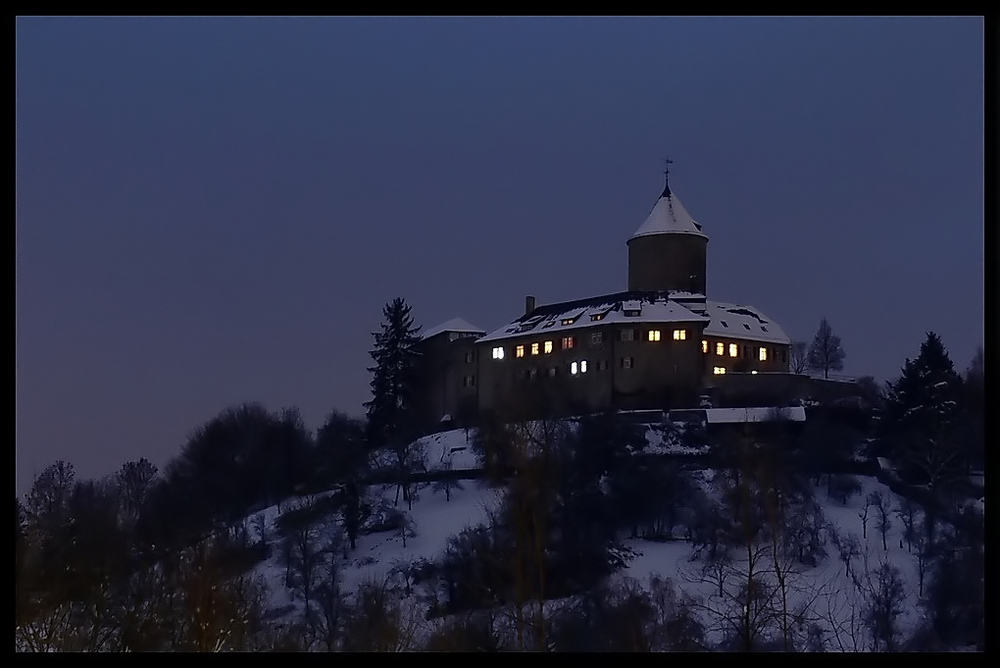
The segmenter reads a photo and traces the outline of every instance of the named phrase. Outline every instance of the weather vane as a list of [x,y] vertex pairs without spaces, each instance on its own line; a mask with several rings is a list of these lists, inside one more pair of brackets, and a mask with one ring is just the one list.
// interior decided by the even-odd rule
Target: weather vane
[[671,193],[669,187],[669,166],[673,161],[668,158],[664,158],[665,168],[664,167],[665,183],[665,187],[661,197],[670,197]]

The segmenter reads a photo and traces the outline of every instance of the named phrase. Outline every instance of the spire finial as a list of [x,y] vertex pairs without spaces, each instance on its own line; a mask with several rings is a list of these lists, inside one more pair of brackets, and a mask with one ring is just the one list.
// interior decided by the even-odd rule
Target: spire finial
[[662,192],[661,197],[671,197],[671,192],[669,186],[669,166],[673,161],[668,158],[664,158],[665,167],[664,171],[665,181],[665,185],[663,193]]

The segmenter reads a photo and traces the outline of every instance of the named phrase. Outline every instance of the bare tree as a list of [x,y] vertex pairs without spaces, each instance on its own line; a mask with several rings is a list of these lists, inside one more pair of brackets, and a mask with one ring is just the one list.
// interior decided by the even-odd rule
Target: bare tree
[[867,566],[860,582],[866,601],[864,612],[864,620],[869,631],[873,650],[878,651],[898,651],[900,641],[900,633],[898,622],[904,610],[903,606],[906,598],[904,582],[898,568],[883,560],[874,572],[870,572]]
[[833,334],[832,330],[827,320],[823,318],[816,334],[809,348],[807,364],[810,369],[823,372],[824,378],[828,378],[831,370],[835,371],[842,370],[845,353],[839,337]]
[[888,501],[884,498],[880,492],[876,491],[871,494],[870,498],[870,502],[876,511],[876,527],[881,536],[883,545],[883,550],[887,550],[886,538],[888,530],[892,527],[891,516],[891,508]]
[[789,354],[789,372],[795,374],[803,374],[809,369],[808,360],[808,344],[804,341],[794,341],[790,343]]
[[916,535],[919,507],[914,501],[904,498],[897,509],[896,514],[902,522],[904,528],[903,537],[906,541],[908,551],[912,551],[912,546]]
[[865,502],[858,514],[859,517],[862,521],[863,535],[863,539],[867,539],[867,523],[870,507],[872,504],[872,494],[865,498]]
[[839,557],[845,565],[846,573],[849,578],[853,578],[852,567],[852,562],[861,555],[860,544],[855,533],[849,533],[845,536],[841,535],[835,531],[831,531],[832,541],[838,552]]

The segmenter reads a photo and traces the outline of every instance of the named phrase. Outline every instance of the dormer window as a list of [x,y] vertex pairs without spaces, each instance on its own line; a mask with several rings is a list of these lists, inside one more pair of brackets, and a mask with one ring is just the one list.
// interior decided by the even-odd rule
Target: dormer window
[[726,321],[720,321],[721,325],[726,328],[728,328],[728,325]]
[[625,317],[637,317],[641,315],[641,311],[637,309],[624,309],[623,313]]
[[750,328],[749,324],[745,323],[743,323],[744,328],[748,330],[750,330]]
[[602,314],[595,314],[590,316],[590,320],[593,321],[598,321],[603,320],[604,316],[603,312]]

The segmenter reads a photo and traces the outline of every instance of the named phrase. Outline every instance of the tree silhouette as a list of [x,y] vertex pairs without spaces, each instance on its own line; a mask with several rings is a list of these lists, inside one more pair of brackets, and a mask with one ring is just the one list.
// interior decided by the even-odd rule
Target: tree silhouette
[[823,318],[808,351],[807,365],[810,369],[823,372],[824,378],[828,378],[831,370],[838,371],[843,369],[843,363],[845,355],[840,338],[834,334],[827,320]]

